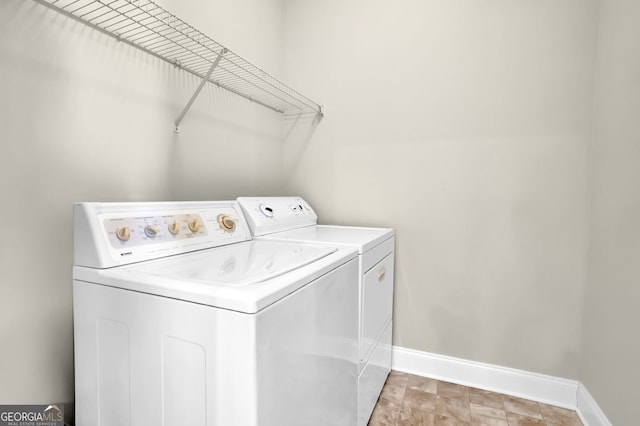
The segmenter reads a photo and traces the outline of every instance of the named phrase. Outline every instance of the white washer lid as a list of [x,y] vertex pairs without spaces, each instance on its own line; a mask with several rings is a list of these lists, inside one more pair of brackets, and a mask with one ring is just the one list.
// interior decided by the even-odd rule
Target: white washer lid
[[338,244],[352,246],[358,249],[359,253],[362,254],[386,240],[394,236],[394,230],[390,228],[375,228],[329,225],[316,225],[272,234],[264,237],[266,239],[285,241],[295,241],[309,243]]
[[74,265],[73,276],[75,281],[108,286],[247,313],[256,313],[358,256],[356,250],[347,246],[337,247],[273,241],[248,241],[129,265],[102,269]]
[[324,257],[336,251],[335,247],[320,246],[262,241],[252,241],[242,244],[235,244],[220,248],[198,252],[185,256],[169,258],[161,262],[148,262],[141,265],[136,265],[127,269],[132,273],[144,274],[178,280],[205,283],[219,283],[231,286],[240,286],[253,284],[268,280],[304,266]]

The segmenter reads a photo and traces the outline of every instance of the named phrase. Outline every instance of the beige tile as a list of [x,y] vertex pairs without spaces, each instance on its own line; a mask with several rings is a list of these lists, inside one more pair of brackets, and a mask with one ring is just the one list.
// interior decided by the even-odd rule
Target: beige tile
[[486,417],[480,416],[472,417],[471,425],[476,426],[509,426],[509,425],[506,419],[499,419],[491,417]]
[[437,388],[437,395],[442,397],[455,398],[462,399],[468,401],[469,393],[469,388],[465,386],[460,385],[446,382],[438,381]]
[[504,406],[503,395],[498,393],[493,392],[474,388],[469,388],[469,399],[470,403],[494,408],[504,410]]
[[449,425],[462,426],[527,426],[531,425],[554,426],[582,426],[578,416],[574,411],[501,394],[395,371],[391,371],[369,423],[370,426],[445,426]]
[[446,416],[436,414],[434,424],[434,426],[468,426],[471,424],[467,422],[462,422],[457,419],[448,417]]
[[511,396],[505,395],[503,398],[506,411],[515,414],[543,420],[542,414],[541,413],[537,402],[523,399]]
[[438,395],[436,403],[436,414],[454,419],[460,422],[470,422],[470,407],[468,402],[463,399],[445,397]]
[[424,411],[434,411],[436,407],[436,395],[431,393],[421,391],[409,388],[406,388],[403,401],[403,405],[409,406],[416,409]]
[[405,387],[400,385],[392,384],[386,384],[383,388],[379,399],[385,399],[393,403],[400,405],[404,397],[405,391]]
[[386,380],[386,384],[393,384],[401,386],[406,386],[407,382],[407,381],[411,375],[410,375],[406,373],[399,372],[392,370],[389,374]]
[[550,424],[562,426],[581,426],[582,424],[576,412],[571,410],[545,404],[539,404],[540,410],[543,417],[546,422]]
[[394,404],[391,402],[383,399],[379,399],[374,409],[369,422],[369,425],[387,425],[394,426],[398,417],[401,407],[400,405]]
[[435,411],[426,411],[417,409],[411,406],[405,405],[402,406],[396,425],[397,426],[434,426]]
[[406,384],[409,388],[426,392],[434,394],[437,392],[438,381],[437,380],[414,375],[410,375]]
[[509,426],[528,426],[543,425],[543,426],[547,425],[543,420],[507,412],[507,420]]
[[477,426],[506,426],[508,425],[505,411],[500,409],[481,405],[470,404],[471,420],[472,425]]
[[390,425],[385,423],[381,423],[374,420],[370,420],[368,423],[368,426],[396,426],[394,425]]

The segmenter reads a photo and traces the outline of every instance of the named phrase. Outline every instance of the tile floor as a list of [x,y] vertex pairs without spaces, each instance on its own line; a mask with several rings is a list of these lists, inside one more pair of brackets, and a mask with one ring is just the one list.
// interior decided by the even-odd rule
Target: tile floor
[[510,396],[399,372],[391,371],[369,422],[369,426],[443,426],[447,425],[518,426],[540,425],[555,426],[578,426],[583,425],[574,411]]

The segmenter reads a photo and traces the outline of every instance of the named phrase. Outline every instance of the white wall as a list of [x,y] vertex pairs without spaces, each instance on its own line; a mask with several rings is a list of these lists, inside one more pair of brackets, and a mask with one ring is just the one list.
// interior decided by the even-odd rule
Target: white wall
[[[247,58],[291,84],[326,105],[327,115],[319,125],[308,118],[286,122],[287,139],[283,148],[279,116],[208,86],[175,135],[171,125],[198,82],[191,76],[29,1],[0,1],[0,123],[3,130],[0,169],[2,241],[0,245],[0,403],[43,403],[73,400],[71,282],[72,202],[82,200],[223,199],[242,194],[302,194],[317,208],[323,221],[396,227],[397,235],[396,345],[583,380],[615,425],[629,423],[638,376],[635,363],[640,352],[634,329],[638,316],[638,197],[632,182],[638,182],[638,30],[639,6],[631,0],[601,1],[592,162],[593,190],[589,204],[588,162],[598,10],[598,1],[459,0],[341,1],[280,0],[198,1],[165,0],[160,3]],[[591,250],[587,257],[587,211],[591,211]]]
[[366,0],[338,1],[289,0],[284,2],[285,74],[287,81],[326,104],[326,116],[310,137],[288,138],[285,153],[287,192],[305,195],[325,222],[391,226],[397,229],[397,260],[394,343],[400,346],[570,378],[579,378],[587,238],[588,156],[597,16],[596,1],[430,0]]
[[[0,169],[2,239],[0,245],[0,404],[73,402],[72,298],[71,289],[72,243],[72,202],[77,201],[107,201],[234,198],[238,193],[273,194],[283,191],[281,117],[271,111],[211,87],[205,89],[182,124],[180,134],[173,134],[173,122],[198,84],[194,77],[31,1],[13,0],[0,2],[0,123],[2,127]],[[232,2],[183,2],[166,0],[163,4],[224,44],[279,76],[281,68],[281,9],[279,0],[243,0]]]
[[640,375],[640,340],[637,335],[640,319],[640,79],[640,3],[632,0],[605,0],[601,4],[594,115],[594,143],[592,156],[593,194],[591,202],[589,274],[586,305],[583,381],[614,425],[626,425],[637,424]]

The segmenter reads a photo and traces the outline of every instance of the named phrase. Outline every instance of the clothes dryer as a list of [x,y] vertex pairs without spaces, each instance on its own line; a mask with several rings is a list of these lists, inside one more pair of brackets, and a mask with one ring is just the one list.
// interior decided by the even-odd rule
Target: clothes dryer
[[309,204],[300,197],[238,197],[238,201],[243,210],[255,240],[260,240],[322,244],[328,246],[345,246],[357,249],[359,268],[358,285],[359,291],[358,302],[352,306],[358,313],[358,350],[359,356],[358,379],[358,426],[366,426],[371,415],[391,367],[393,299],[394,279],[394,253],[395,235],[393,229],[344,226],[318,225],[316,214]]
[[357,314],[351,307],[357,303],[357,252],[353,248],[270,241],[253,241],[238,204],[230,202],[124,203],[79,203],[75,205],[74,265],[73,272],[75,363],[76,424],[86,426],[268,426],[329,425],[352,426],[356,421],[358,354]]

